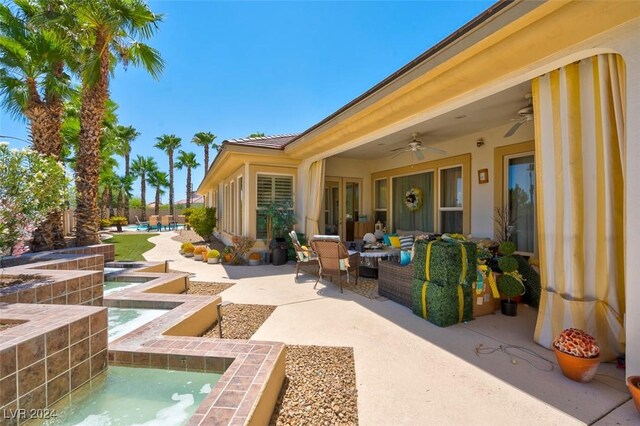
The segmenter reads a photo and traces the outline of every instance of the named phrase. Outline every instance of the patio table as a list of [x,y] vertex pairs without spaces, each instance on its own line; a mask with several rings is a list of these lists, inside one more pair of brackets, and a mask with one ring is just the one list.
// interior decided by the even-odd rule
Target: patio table
[[378,263],[380,259],[387,259],[396,258],[399,256],[400,250],[396,248],[386,246],[379,249],[366,249],[360,253],[360,276],[368,278],[378,278]]

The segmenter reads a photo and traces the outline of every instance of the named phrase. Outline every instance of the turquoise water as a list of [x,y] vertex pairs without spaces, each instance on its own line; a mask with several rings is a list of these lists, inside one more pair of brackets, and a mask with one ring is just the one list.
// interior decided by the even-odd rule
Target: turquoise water
[[145,324],[152,321],[162,315],[168,312],[168,310],[158,309],[141,309],[119,308],[108,308],[108,341],[111,342]]
[[[128,226],[123,226],[123,230],[130,231],[147,231],[147,226],[127,225]],[[184,228],[184,224],[178,224],[177,227],[178,230]],[[163,231],[166,228],[162,227]],[[156,229],[152,229],[153,232]]]
[[108,295],[134,286],[141,283],[139,282],[115,281],[104,281],[104,288],[103,286],[104,295]]
[[92,426],[125,425],[164,426],[182,425],[186,423],[206,396],[220,379],[221,374],[189,372],[168,370],[110,366],[106,372],[74,392],[64,400],[55,407],[57,417],[47,421],[45,425],[71,425]]

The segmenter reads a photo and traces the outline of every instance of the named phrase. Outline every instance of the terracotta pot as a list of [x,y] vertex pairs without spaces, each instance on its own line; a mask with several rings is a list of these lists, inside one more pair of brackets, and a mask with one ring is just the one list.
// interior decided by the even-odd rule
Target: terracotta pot
[[230,254],[226,255],[225,254],[224,258],[226,262],[230,262],[232,259],[232,255]]
[[640,414],[640,376],[630,376],[627,380],[627,385],[630,391],[633,398],[634,403],[637,410]]
[[594,377],[597,371],[600,361],[600,357],[594,358],[583,358],[568,354],[560,351],[554,347],[554,352],[559,365],[564,375],[572,380],[585,383],[590,382]]

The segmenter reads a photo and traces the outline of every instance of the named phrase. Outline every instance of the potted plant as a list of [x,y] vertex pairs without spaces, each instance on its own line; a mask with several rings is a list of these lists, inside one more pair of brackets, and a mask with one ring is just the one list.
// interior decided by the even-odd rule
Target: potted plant
[[114,216],[116,217],[112,217],[110,221],[112,226],[116,225],[117,231],[118,232],[122,232],[122,226],[128,224],[128,219],[122,216]]
[[216,264],[220,263],[220,259],[221,255],[219,251],[214,249],[208,252],[208,258],[207,262],[210,264]]
[[635,406],[638,412],[640,413],[640,376],[630,376],[627,380],[627,384],[630,391],[632,395]]
[[522,277],[518,271],[518,262],[512,255],[515,251],[515,244],[511,242],[502,242],[499,247],[499,253],[504,255],[498,259],[498,267],[502,270],[503,274],[498,277],[496,282],[499,293],[507,299],[501,300],[501,314],[509,316],[517,316],[517,302],[513,298],[524,294],[525,288],[522,281]]
[[200,246],[195,246],[194,249],[193,253],[194,255],[194,260],[198,261],[202,261],[203,259],[203,252],[205,252],[207,250],[205,246],[199,245]]
[[564,375],[572,380],[580,382],[590,382],[596,374],[600,359],[600,350],[595,338],[591,336],[582,330],[573,328],[569,328],[562,331],[558,337],[554,340],[553,345],[554,351],[559,365]]
[[193,257],[194,255],[195,246],[191,243],[186,243],[185,245],[184,243],[183,252],[185,257]]
[[249,265],[254,266],[260,265],[261,259],[262,256],[261,256],[259,252],[254,252],[249,255]]
[[222,255],[224,259],[224,261],[228,263],[232,260],[233,256],[233,248],[230,246],[226,246],[223,250]]
[[185,248],[191,246],[189,247],[193,247],[193,244],[190,242],[183,242],[181,245],[181,247],[179,252],[182,256],[185,252]]
[[245,257],[250,250],[254,246],[255,242],[253,238],[241,236],[235,236],[232,240],[233,244],[232,253],[232,259],[229,261],[233,264],[238,265],[245,263]]
[[287,254],[289,245],[285,238],[284,238],[296,223],[296,218],[290,202],[272,202],[262,211],[266,218],[267,241],[271,250],[271,260],[274,265],[280,265],[286,263],[288,256]]

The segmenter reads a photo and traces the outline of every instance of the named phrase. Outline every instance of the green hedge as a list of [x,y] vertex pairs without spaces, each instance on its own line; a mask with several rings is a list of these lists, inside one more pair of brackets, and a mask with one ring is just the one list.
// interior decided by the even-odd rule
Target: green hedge
[[[446,327],[455,324],[459,322],[459,315],[458,286],[436,281],[427,282],[426,296],[427,314],[427,320],[432,323],[441,327]],[[412,307],[415,314],[421,317],[423,316],[423,305],[422,292],[424,281],[414,278],[412,281]],[[463,293],[463,312],[462,321],[464,322],[473,320],[473,298],[471,285],[462,285]]]
[[[462,269],[462,261],[461,244],[466,251],[467,257],[467,270],[465,282],[470,285],[476,278],[476,244],[469,242],[463,242],[459,243],[455,242],[435,241],[432,245],[431,250],[430,277],[431,281],[436,281],[445,282],[451,285],[458,285]],[[424,240],[419,240],[415,242],[414,266],[414,272],[413,277],[421,281],[426,281],[425,263],[426,261],[426,253],[428,241]]]

